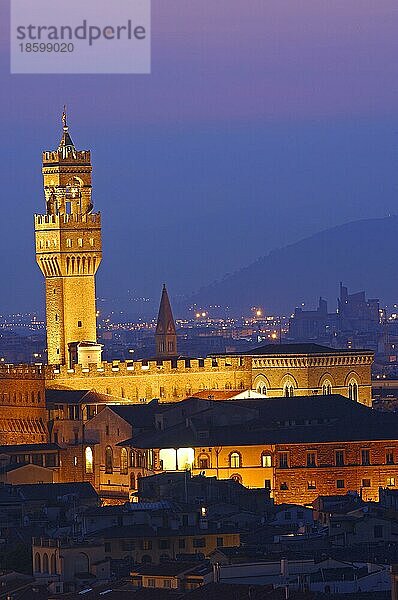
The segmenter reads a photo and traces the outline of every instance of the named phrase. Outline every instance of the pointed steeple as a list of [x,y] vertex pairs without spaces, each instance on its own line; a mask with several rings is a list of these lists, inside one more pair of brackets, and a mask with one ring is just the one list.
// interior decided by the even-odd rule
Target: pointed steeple
[[66,105],[64,108],[62,115],[63,134],[58,148],[59,151],[67,152],[76,151],[74,144],[69,133],[69,128],[67,122],[67,118]]
[[176,329],[171,307],[166,287],[164,284],[162,293],[155,334],[156,348],[156,356],[160,358],[173,357],[177,356],[177,340]]

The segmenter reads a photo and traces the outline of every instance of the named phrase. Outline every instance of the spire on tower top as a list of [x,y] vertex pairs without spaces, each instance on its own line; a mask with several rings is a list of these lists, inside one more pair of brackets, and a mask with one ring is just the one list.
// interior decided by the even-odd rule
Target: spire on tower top
[[62,115],[62,121],[64,130],[68,130],[67,121],[67,116],[66,105],[64,105],[64,107]]
[[69,128],[67,122],[67,112],[66,105],[64,105],[62,116],[63,133],[58,149],[64,152],[64,154],[76,150],[73,142],[69,133]]
[[177,341],[176,328],[174,319],[165,283],[163,286],[161,299],[157,322],[155,337],[156,339],[156,355],[159,357],[175,357],[177,354]]

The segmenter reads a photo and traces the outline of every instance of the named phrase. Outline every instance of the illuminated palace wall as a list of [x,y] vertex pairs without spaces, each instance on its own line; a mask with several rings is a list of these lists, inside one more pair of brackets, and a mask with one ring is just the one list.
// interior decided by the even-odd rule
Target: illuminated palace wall
[[203,359],[161,360],[114,363],[104,363],[99,367],[92,365],[86,368],[76,364],[72,370],[65,367],[46,367],[46,384],[47,388],[90,389],[122,398],[126,398],[138,403],[157,398],[165,402],[176,402],[201,390],[234,390],[255,389],[271,397],[290,395],[307,395],[327,393],[339,393],[369,406],[371,405],[371,366],[374,354],[365,351],[349,352],[330,350],[330,354],[283,355],[251,356],[247,355],[219,356]]
[[[364,499],[377,501],[380,487],[396,488],[398,484],[398,441],[382,441],[372,441],[306,444],[280,444],[265,446],[236,446],[218,448],[210,445],[194,448],[193,475],[205,472],[206,476],[216,476],[221,479],[235,478],[248,487],[267,487],[276,503],[287,503],[310,504],[320,495],[345,494],[349,491],[358,491]],[[370,460],[364,460],[364,456],[368,456]],[[341,465],[339,457],[343,457]],[[171,460],[171,450],[168,455]]]
[[48,441],[48,431],[47,427],[48,415],[45,404],[45,383],[43,368],[32,366],[27,367],[23,366],[2,366],[0,370],[0,445],[41,443]]

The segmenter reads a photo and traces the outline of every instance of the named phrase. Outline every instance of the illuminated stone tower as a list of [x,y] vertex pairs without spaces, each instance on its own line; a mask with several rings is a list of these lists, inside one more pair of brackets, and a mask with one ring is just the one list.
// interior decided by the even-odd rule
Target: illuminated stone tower
[[92,192],[92,169],[90,151],[77,151],[69,134],[65,110],[62,117],[63,127],[63,135],[57,150],[43,152],[43,172],[46,214],[35,215],[35,228],[36,260],[46,280],[46,307],[48,364],[70,364],[77,362],[85,364],[100,362],[101,348],[96,342],[96,322],[95,275],[102,258],[101,243],[101,220],[100,213],[93,213]]
[[168,295],[165,284],[163,287],[157,323],[155,335],[156,349],[156,355],[158,358],[177,357],[177,341],[176,328]]

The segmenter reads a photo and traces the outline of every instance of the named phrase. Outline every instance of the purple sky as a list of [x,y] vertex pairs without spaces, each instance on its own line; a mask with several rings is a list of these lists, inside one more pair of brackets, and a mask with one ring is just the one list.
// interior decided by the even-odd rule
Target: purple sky
[[[32,213],[43,209],[40,173],[40,150],[56,146],[59,135],[59,113],[64,102],[69,106],[72,137],[78,146],[92,148],[95,164],[95,204],[103,212],[106,257],[99,280],[100,295],[124,297],[127,289],[157,298],[162,281],[166,279],[175,294],[188,292],[254,260],[271,249],[330,226],[356,218],[379,216],[394,212],[397,198],[398,130],[398,5],[395,0],[308,0],[301,2],[290,0],[153,0],[153,68],[150,76],[9,76],[8,15],[4,1],[0,6],[0,118],[2,135],[0,172],[3,215],[0,225],[1,276],[10,282],[10,288],[0,296],[0,311],[39,307],[42,300],[41,277],[33,258]],[[129,274],[121,276],[123,263],[129,264]]]

